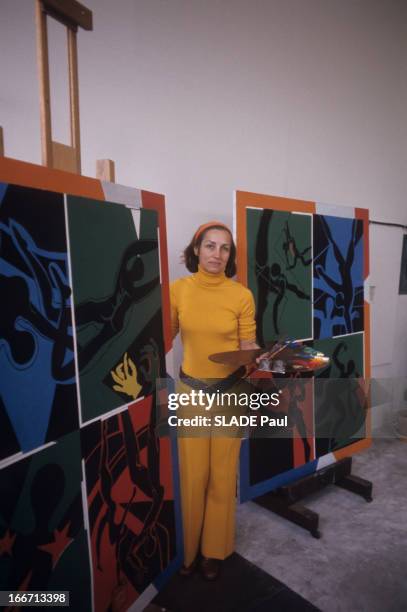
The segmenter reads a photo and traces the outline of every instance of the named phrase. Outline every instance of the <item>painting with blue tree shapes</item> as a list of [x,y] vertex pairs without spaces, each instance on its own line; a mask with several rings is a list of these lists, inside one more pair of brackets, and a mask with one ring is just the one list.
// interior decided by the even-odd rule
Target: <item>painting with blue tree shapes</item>
[[330,216],[314,215],[314,252],[313,275],[314,315],[314,338],[325,338],[352,333],[364,330],[363,304],[364,300],[363,285],[363,221],[359,219],[345,218]]
[[0,285],[3,298],[0,325],[0,460],[20,452],[27,452],[78,428],[78,415],[73,346],[71,307],[71,290],[69,284],[63,195],[24,187],[0,184]]

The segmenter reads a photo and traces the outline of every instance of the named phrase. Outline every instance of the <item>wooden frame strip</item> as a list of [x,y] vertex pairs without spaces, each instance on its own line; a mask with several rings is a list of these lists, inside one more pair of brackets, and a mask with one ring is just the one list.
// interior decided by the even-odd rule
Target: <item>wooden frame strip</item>
[[67,32],[68,57],[69,83],[70,107],[70,121],[71,145],[75,152],[76,173],[80,174],[81,170],[80,130],[79,107],[79,95],[78,72],[77,45],[77,32],[68,27]]
[[[79,95],[77,41],[77,30],[78,26],[88,30],[92,30],[92,12],[75,0],[36,0],[37,47],[40,87],[40,111],[41,127],[42,161],[43,165],[80,174],[81,170]],[[69,90],[70,104],[70,145],[63,144],[52,141],[50,80],[49,69],[49,56],[47,26],[47,15],[61,22],[67,29],[68,69]]]
[[45,12],[68,27],[76,29],[78,26],[88,31],[93,29],[93,19],[92,12],[86,7],[75,0],[42,0]]
[[96,160],[96,178],[102,181],[106,181],[114,183],[115,181],[115,164],[113,160],[107,159]]
[[49,72],[48,49],[48,41],[46,15],[43,9],[41,0],[36,0],[37,49],[40,89],[40,111],[41,133],[42,164],[49,167],[53,167],[52,150],[51,119],[50,96],[50,83]]

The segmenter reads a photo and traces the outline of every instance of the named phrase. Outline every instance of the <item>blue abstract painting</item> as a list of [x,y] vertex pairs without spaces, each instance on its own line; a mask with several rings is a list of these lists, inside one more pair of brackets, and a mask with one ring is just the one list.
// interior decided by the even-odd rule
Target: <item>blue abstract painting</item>
[[[21,452],[27,452],[59,437],[78,427],[78,416],[72,329],[71,292],[68,269],[63,195],[3,184],[0,193],[0,286],[3,299],[0,329],[0,370],[2,374],[0,382],[0,459]],[[37,221],[47,218],[47,227]]]
[[313,267],[314,323],[314,338],[325,338],[362,331],[364,327],[363,306],[364,301],[363,282],[363,221],[359,219],[344,218],[331,216],[315,215],[313,231],[314,256]]

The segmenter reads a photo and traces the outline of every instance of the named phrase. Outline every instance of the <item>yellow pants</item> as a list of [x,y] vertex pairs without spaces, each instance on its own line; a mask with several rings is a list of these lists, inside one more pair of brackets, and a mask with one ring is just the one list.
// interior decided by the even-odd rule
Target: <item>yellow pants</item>
[[179,437],[178,442],[180,465],[181,498],[184,534],[184,563],[187,567],[192,563],[199,551],[206,557],[224,559],[234,551],[236,479],[237,465],[241,442],[240,438],[203,436],[194,438]]

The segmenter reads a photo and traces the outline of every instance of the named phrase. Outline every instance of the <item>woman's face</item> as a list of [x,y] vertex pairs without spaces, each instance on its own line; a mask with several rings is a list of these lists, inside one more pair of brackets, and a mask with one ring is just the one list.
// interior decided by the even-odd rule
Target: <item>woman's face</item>
[[229,259],[231,248],[231,237],[228,231],[216,229],[210,229],[205,232],[202,242],[199,247],[195,247],[194,251],[199,259],[199,264],[203,270],[209,273],[216,274],[224,272]]

